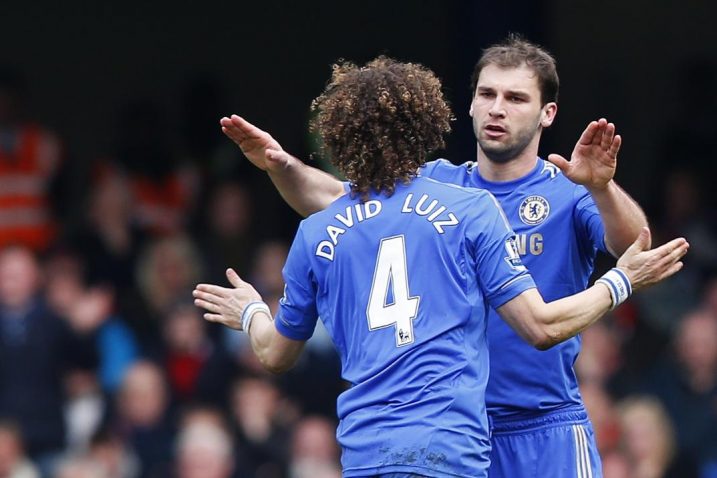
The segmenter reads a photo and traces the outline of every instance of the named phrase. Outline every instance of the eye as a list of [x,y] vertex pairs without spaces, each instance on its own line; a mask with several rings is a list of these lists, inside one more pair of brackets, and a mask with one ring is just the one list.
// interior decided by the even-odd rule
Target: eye
[[511,96],[508,98],[510,102],[517,103],[523,103],[526,101],[525,98],[518,96]]

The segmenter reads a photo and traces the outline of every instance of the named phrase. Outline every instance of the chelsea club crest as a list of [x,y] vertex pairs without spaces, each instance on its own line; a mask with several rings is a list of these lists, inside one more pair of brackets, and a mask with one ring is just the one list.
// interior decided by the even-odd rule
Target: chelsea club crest
[[521,204],[519,208],[519,216],[522,222],[528,225],[536,225],[541,223],[548,217],[550,210],[550,206],[547,200],[541,196],[528,196]]

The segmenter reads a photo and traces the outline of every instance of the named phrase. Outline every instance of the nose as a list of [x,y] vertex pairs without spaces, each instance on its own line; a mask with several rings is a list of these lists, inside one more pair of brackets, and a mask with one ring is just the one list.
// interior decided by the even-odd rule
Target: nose
[[492,117],[505,117],[505,111],[502,98],[500,96],[496,96],[489,110],[489,115]]

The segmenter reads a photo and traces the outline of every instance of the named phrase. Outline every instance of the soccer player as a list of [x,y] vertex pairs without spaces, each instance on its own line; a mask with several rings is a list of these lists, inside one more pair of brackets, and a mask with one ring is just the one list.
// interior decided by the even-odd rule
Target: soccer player
[[652,251],[644,251],[650,234],[646,228],[614,268],[585,292],[546,304],[520,260],[514,235],[493,196],[485,191],[442,183],[416,175],[429,152],[441,147],[452,115],[441,94],[439,79],[423,67],[380,58],[361,68],[350,65],[335,66],[332,81],[314,104],[319,113],[314,123],[334,164],[351,182],[351,191],[301,223],[284,268],[286,287],[275,321],[255,289],[230,270],[226,273],[233,289],[200,283],[194,291],[195,303],[206,310],[205,318],[248,332],[252,348],[266,368],[279,373],[289,368],[296,360],[320,316],[341,357],[343,377],[353,386],[338,398],[339,430],[344,477],[398,476],[485,477],[489,461],[489,433],[484,397],[488,377],[487,308],[492,307],[531,345],[543,349],[572,337],[629,295],[630,287],[639,288],[678,271],[688,246],[682,238]]
[[[597,249],[621,255],[647,223],[641,208],[613,181],[621,139],[613,125],[603,119],[589,124],[577,143],[570,162],[557,155],[550,155],[548,163],[537,156],[542,129],[551,126],[556,114],[559,82],[554,58],[544,50],[520,38],[512,38],[485,50],[473,73],[473,98],[470,110],[478,145],[476,159],[456,167],[444,159],[427,163],[420,175],[453,184],[487,189],[495,195],[517,235],[517,246],[521,257],[547,301],[583,290],[592,272]],[[491,371],[486,398],[492,429],[491,478],[516,478],[538,476],[585,478],[602,476],[593,430],[581,399],[573,366],[580,349],[580,337],[575,337],[546,352],[539,352],[525,342],[492,311],[488,323]],[[289,156],[271,136],[237,116],[221,119],[223,131],[238,144],[249,160],[267,172],[287,202],[304,216],[322,209],[346,192],[340,181]]]

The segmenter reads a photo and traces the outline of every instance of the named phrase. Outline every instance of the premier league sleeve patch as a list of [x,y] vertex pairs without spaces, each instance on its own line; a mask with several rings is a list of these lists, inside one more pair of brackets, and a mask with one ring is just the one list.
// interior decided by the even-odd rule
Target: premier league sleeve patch
[[525,271],[526,267],[522,263],[516,242],[515,236],[512,236],[505,241],[504,246],[506,251],[508,255],[504,258],[507,263],[511,266],[511,268],[517,271]]
[[547,200],[541,196],[530,196],[524,199],[519,208],[519,217],[523,223],[532,226],[537,225],[545,221],[549,214],[550,210],[550,206]]

